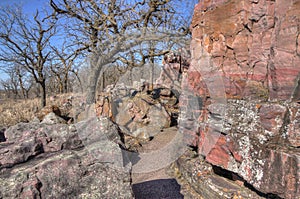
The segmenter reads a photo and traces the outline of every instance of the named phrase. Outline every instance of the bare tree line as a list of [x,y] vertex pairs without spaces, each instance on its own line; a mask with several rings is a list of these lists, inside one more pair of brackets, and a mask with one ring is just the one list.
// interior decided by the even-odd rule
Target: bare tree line
[[[49,0],[50,9],[46,11],[37,10],[32,20],[25,16],[21,8],[10,7],[1,9],[0,14],[0,68],[9,75],[9,82],[2,81],[2,86],[20,93],[24,98],[28,97],[29,90],[37,84],[41,90],[41,106],[46,106],[46,96],[49,91],[64,93],[72,91],[71,81],[87,81],[87,104],[94,103],[99,79],[106,79],[104,71],[110,71],[109,78],[119,79],[111,74],[118,76],[130,68],[142,66],[147,63],[154,62],[154,58],[166,54],[177,45],[185,45],[188,40],[189,30],[189,22],[193,10],[182,12],[176,10],[182,6],[193,8],[196,1],[172,0],[139,0],[135,1],[123,0],[112,0],[108,1],[98,0]],[[86,71],[89,79],[80,79],[80,74],[82,60],[88,60]],[[115,68],[116,72],[112,72],[111,68]]]

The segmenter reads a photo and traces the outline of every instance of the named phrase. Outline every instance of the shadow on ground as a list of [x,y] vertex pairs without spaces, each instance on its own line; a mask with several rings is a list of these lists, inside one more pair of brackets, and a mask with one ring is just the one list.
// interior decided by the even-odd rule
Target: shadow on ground
[[140,183],[137,184],[133,184],[133,191],[136,199],[183,199],[184,197],[180,193],[180,186],[175,179],[161,179],[157,180],[153,180]]

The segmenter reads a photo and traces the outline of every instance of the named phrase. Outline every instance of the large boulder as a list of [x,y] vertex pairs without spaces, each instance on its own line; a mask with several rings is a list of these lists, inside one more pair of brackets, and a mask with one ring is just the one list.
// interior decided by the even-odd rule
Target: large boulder
[[118,128],[107,118],[98,118],[94,117],[78,123],[74,125],[58,124],[49,125],[41,124],[22,123],[11,127],[4,132],[8,141],[0,143],[0,197],[3,198],[133,198],[131,187],[130,170],[132,165],[127,161],[123,161],[122,152],[119,146],[121,139],[119,135]]
[[47,114],[44,118],[41,123],[48,124],[53,124],[66,123],[66,121],[62,118],[59,116],[57,116],[54,112],[50,112],[52,113]]
[[259,194],[244,187],[242,179],[236,178],[230,174],[226,173],[223,174],[228,176],[226,177],[218,175],[223,172],[222,169],[213,166],[207,163],[203,158],[199,157],[196,153],[191,151],[187,151],[186,153],[179,157],[177,161],[171,165],[172,175],[177,178],[177,180],[181,186],[181,193],[187,198],[201,198],[208,199],[212,198],[217,199],[227,199],[252,198],[259,199],[266,198],[259,195]]
[[162,104],[150,97],[150,95],[140,93],[132,98],[125,99],[122,104],[122,105],[116,115],[116,123],[121,126],[128,130],[132,135],[137,136],[142,133],[146,133],[150,136],[153,136],[161,131],[162,129],[170,127],[171,123],[171,117]]

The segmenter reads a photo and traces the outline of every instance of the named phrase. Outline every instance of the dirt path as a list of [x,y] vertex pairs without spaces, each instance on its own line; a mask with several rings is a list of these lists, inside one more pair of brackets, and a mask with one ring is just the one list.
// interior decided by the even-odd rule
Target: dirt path
[[[184,197],[180,193],[180,185],[176,181],[176,180],[169,176],[165,171],[168,166],[161,168],[158,166],[159,169],[153,170],[155,171],[140,173],[140,169],[138,173],[135,172],[135,166],[133,166],[132,178],[133,188],[134,193],[136,199],[181,199]],[[163,148],[165,146],[174,138],[177,132],[177,128],[169,128],[155,136],[151,141],[144,145],[140,150],[143,153],[151,153],[151,151],[156,151]],[[158,157],[150,163],[154,165],[158,165],[162,162]]]

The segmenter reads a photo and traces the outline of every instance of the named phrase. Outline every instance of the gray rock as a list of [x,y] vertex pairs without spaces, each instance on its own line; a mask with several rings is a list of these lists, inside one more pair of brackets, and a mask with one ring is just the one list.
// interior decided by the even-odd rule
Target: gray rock
[[198,198],[203,198],[208,199],[212,198],[219,199],[246,198],[255,198],[259,199],[263,198],[258,195],[254,192],[248,189],[243,186],[243,181],[239,181],[238,179],[230,180],[214,173],[216,169],[206,162],[203,158],[192,151],[188,150],[185,154],[180,157],[175,163],[171,165],[171,170],[173,170],[173,174],[181,186],[181,194],[183,194],[185,198],[189,199]]
[[123,102],[122,108],[120,108],[116,116],[116,123],[126,129],[131,135],[138,137],[141,133],[144,135],[154,136],[155,134],[159,133],[162,129],[170,127],[171,123],[171,118],[169,114],[166,110],[161,104],[157,102],[153,106],[153,101],[150,101],[149,96],[145,95],[139,95],[131,99]]
[[36,116],[29,122],[37,124],[41,122],[40,121]]
[[109,120],[105,118],[90,118],[75,125],[57,124],[50,125],[42,124],[23,123],[9,128],[5,133],[9,140],[0,144],[0,198],[133,198],[131,187],[131,178],[130,176],[131,164],[123,165],[122,152],[118,144],[121,139],[118,133],[118,128]]
[[161,129],[170,127],[170,124],[171,120],[169,115],[165,108],[160,104],[156,104],[152,106],[151,106],[147,115],[150,119],[149,126],[153,126],[155,128]]
[[52,112],[48,114],[44,117],[44,118],[41,123],[44,124],[56,124],[61,123],[65,124],[67,122],[64,119],[58,116],[53,112]]

